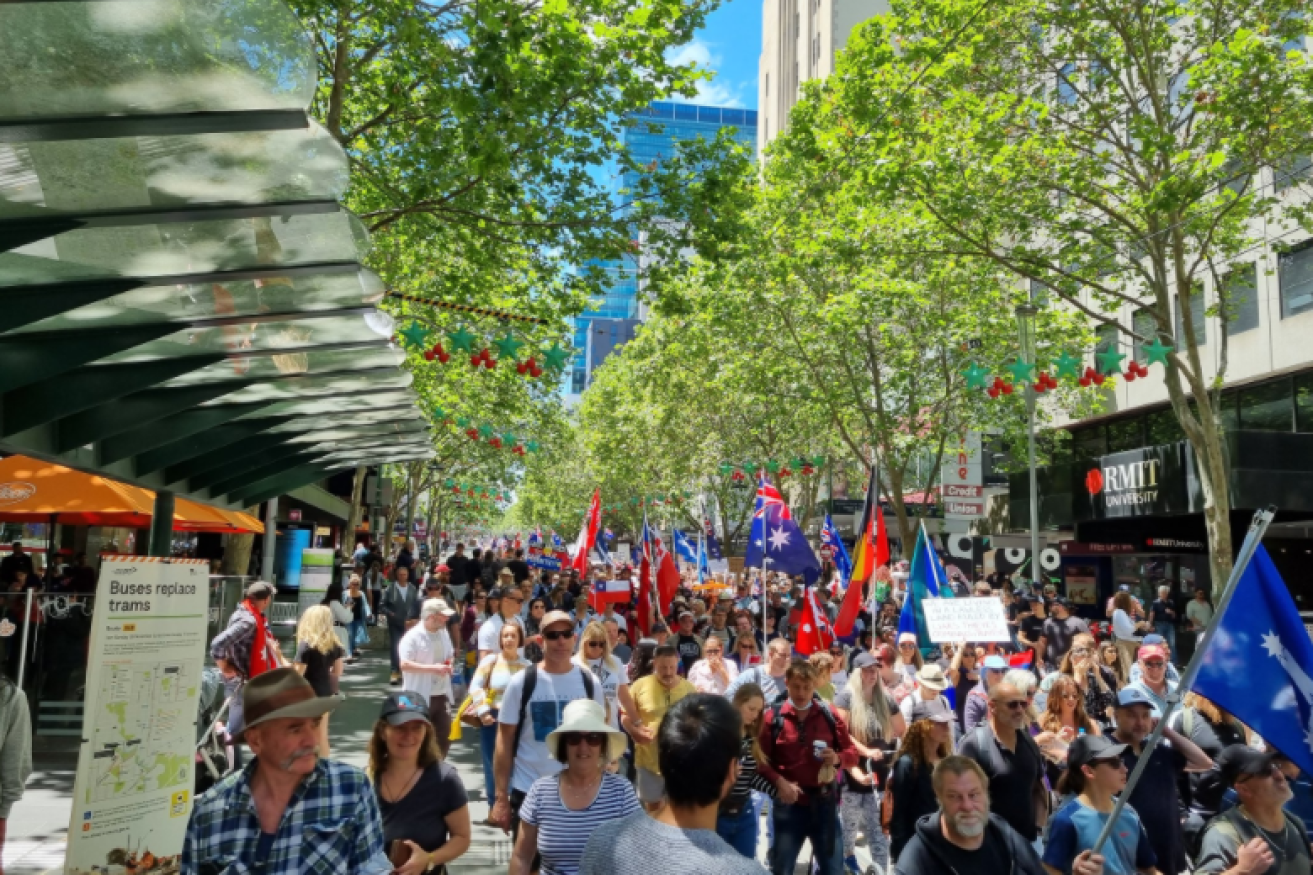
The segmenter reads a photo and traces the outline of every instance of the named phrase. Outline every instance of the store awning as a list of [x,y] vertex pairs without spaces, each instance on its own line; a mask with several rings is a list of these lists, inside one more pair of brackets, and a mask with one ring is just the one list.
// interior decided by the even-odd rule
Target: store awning
[[42,458],[147,489],[163,489],[226,508],[242,508],[361,463],[428,458],[433,453],[389,315],[376,308],[386,288],[363,264],[370,242],[361,221],[338,204],[347,187],[349,166],[340,145],[305,113],[317,85],[314,52],[300,21],[278,0],[67,0],[15,0],[0,8],[0,174],[0,450]]
[[[21,456],[12,456],[0,461],[0,521],[44,523],[53,521],[64,524],[141,528],[150,527],[155,497],[153,491]],[[249,514],[213,507],[179,497],[176,501],[173,529],[179,531],[238,533],[263,533],[265,526]]]

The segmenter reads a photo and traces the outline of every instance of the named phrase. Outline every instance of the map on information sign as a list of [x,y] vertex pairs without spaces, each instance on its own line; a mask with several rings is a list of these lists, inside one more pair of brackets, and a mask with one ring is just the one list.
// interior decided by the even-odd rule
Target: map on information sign
[[91,772],[85,801],[89,803],[192,784],[192,758],[176,754],[176,728],[193,724],[200,666],[199,661],[187,660],[156,663],[137,663],[105,666],[102,670],[98,704],[110,718],[95,721],[92,741]]

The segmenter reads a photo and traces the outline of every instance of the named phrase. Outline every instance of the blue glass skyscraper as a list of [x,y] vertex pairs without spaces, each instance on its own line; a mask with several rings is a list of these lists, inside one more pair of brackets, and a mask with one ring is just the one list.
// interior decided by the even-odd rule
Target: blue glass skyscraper
[[[722,128],[735,128],[734,138],[752,155],[756,154],[757,112],[753,110],[656,101],[650,106],[629,116],[621,137],[639,167],[654,167],[675,152],[677,142],[701,138],[714,140]],[[592,320],[622,320],[635,324],[639,317],[637,260],[636,256],[621,259],[591,262],[589,266],[601,269],[608,276],[605,296],[595,306],[576,319],[574,341],[576,352],[565,391],[569,394],[580,394],[590,382],[592,372],[612,349],[611,345],[591,356],[587,355]],[[626,170],[618,179],[617,196],[620,190],[633,191],[637,183],[637,175]],[[627,333],[624,326],[608,326],[606,334],[611,338],[633,333],[631,323]]]

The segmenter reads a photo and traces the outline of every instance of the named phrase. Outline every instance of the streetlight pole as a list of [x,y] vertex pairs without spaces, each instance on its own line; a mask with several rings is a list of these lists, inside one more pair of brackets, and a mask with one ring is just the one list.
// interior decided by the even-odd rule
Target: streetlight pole
[[[1035,440],[1035,427],[1036,393],[1033,381],[1024,388],[1027,413],[1030,523],[1031,545],[1031,573],[1032,589],[1038,584],[1042,586],[1038,573],[1040,565],[1038,497]],[[1038,310],[1032,302],[1017,306],[1015,312],[1018,324],[1020,354],[1023,361],[1032,366],[1037,366],[1035,333],[1035,326]]]

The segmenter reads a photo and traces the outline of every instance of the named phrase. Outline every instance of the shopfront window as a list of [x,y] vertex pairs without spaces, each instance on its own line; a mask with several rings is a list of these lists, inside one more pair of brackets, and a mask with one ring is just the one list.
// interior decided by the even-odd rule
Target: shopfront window
[[1072,430],[1072,447],[1073,457],[1077,459],[1095,459],[1108,453],[1108,445],[1105,428],[1101,424]]
[[1179,442],[1186,439],[1173,410],[1170,407],[1150,414],[1146,418],[1148,437],[1147,444],[1151,446],[1161,445]]
[[1294,427],[1294,412],[1290,380],[1283,379],[1242,390],[1239,394],[1239,420],[1241,429],[1246,430],[1291,432]]
[[1296,419],[1296,431],[1304,433],[1313,433],[1313,373],[1296,376],[1293,380],[1293,391]]
[[1143,418],[1136,417],[1108,423],[1107,428],[1108,453],[1116,453],[1140,448],[1146,445]]

